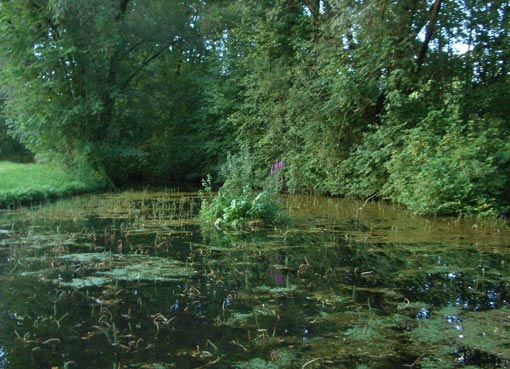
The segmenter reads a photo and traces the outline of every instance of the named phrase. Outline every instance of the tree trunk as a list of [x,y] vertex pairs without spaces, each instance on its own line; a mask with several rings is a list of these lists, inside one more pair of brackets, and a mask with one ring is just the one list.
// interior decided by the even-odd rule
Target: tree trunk
[[[112,97],[112,93],[117,81],[117,71],[119,55],[118,49],[114,49],[110,58],[106,83],[103,93],[102,99],[103,111],[100,117],[100,128],[96,133],[95,139],[99,142],[109,142],[109,127],[115,102]],[[121,21],[126,11],[129,0],[121,0],[118,9],[119,11],[115,17],[115,21],[117,22]]]
[[431,8],[430,13],[429,20],[427,25],[425,37],[422,43],[421,48],[416,61],[417,67],[417,71],[416,69],[417,74],[419,73],[423,64],[425,58],[428,51],[429,44],[432,38],[436,28],[437,17],[440,9],[441,4],[442,0],[435,0],[435,1]]

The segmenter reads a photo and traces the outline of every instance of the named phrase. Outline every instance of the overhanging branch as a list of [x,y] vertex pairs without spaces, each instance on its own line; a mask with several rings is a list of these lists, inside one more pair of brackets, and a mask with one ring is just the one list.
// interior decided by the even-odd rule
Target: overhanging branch
[[162,54],[163,54],[163,52],[167,51],[169,47],[175,43],[175,41],[173,41],[168,43],[154,54],[144,60],[128,77],[122,84],[120,87],[120,90],[123,91],[129,84],[145,67]]

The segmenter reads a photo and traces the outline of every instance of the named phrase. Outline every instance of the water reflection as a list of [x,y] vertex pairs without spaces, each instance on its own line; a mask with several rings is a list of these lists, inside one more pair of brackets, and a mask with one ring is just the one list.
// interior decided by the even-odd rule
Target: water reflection
[[6,368],[6,367],[8,363],[6,356],[6,353],[5,355],[3,347],[0,346],[0,368]]
[[228,234],[201,228],[195,221],[197,196],[164,193],[134,192],[63,201],[44,207],[3,213],[0,223],[0,249],[0,368],[206,368],[332,368],[459,367],[467,365],[482,367],[508,367],[510,351],[505,344],[510,327],[507,244],[510,234],[503,224],[465,224],[457,220],[414,219],[404,211],[382,204],[361,204],[344,200],[294,196],[286,199],[294,218],[293,227]]

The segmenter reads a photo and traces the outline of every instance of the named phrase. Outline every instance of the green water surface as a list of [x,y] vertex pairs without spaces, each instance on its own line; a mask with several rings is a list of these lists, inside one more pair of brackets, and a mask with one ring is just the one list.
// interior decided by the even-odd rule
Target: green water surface
[[144,368],[148,369],[189,368],[510,368],[510,231],[504,221],[472,221],[446,218],[428,219],[415,217],[389,204],[305,196],[291,196],[284,198],[293,221],[284,228],[258,228],[227,234],[212,228],[202,228],[196,220],[199,201],[197,194],[146,191],[87,196],[34,208],[0,212],[0,369]]

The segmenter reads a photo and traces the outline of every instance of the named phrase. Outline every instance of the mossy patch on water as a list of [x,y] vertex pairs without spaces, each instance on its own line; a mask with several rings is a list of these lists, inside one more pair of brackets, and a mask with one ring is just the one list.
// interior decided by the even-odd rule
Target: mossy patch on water
[[234,363],[232,368],[239,369],[271,369],[290,368],[293,360],[295,359],[295,354],[290,350],[278,349],[270,351],[268,361],[258,357],[247,361]]
[[106,253],[104,254],[81,254],[63,255],[61,259],[75,261],[81,263],[96,263],[100,260],[107,263],[106,270],[96,271],[91,275],[67,280],[60,280],[56,282],[63,286],[78,288],[97,286],[101,286],[116,281],[164,281],[181,280],[195,273],[191,266],[172,259],[143,255],[130,254],[126,255],[114,255]]

